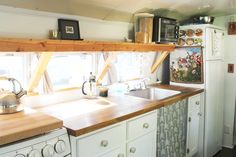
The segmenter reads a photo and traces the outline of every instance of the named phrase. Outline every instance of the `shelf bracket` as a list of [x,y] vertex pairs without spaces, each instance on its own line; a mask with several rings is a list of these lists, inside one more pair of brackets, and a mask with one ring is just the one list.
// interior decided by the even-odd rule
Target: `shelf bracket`
[[101,71],[98,76],[97,83],[98,84],[100,84],[105,75],[108,71],[112,62],[116,59],[117,54],[112,53],[110,54],[109,54],[108,58],[107,58]]
[[53,54],[52,52],[42,52],[35,70],[34,71],[34,72],[31,77],[29,83],[27,90],[30,93],[32,93],[34,89],[38,86],[39,82],[43,75],[51,58]]
[[151,68],[151,73],[154,73],[164,60],[168,55],[170,53],[167,51],[165,51],[161,53],[160,57],[157,58],[157,59]]

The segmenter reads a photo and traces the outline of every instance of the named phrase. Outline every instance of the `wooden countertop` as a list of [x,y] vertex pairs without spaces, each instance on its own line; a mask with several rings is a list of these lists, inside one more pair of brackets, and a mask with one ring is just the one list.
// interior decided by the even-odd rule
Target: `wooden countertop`
[[45,133],[51,131],[55,129],[62,128],[63,124],[63,122],[62,121],[58,119],[41,112],[32,109],[26,108],[25,107],[24,111],[12,114],[10,114],[0,115],[0,146],[6,144],[31,137]]
[[173,103],[174,102],[181,100],[193,95],[200,93],[204,91],[203,89],[189,88],[176,86],[164,85],[154,85],[156,87],[181,91],[181,94],[158,101],[153,101],[136,97],[126,95],[116,96],[110,96],[106,98],[88,99],[82,99],[70,102],[68,102],[52,105],[45,107],[40,108],[39,110],[61,119],[64,123],[64,127],[68,129],[69,134],[74,136],[78,136],[107,126],[139,115],[162,107]]

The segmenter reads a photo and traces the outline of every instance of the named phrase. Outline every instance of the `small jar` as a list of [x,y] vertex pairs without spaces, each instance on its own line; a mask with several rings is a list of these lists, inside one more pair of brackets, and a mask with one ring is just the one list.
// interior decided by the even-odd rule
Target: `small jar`
[[153,19],[154,15],[149,13],[139,13],[134,15],[134,20],[135,38],[135,42],[140,43],[152,43],[153,24]]
[[100,88],[99,86],[99,96],[104,97],[108,97],[108,88],[106,87],[101,86]]
[[228,35],[236,35],[236,22],[234,20],[234,16],[232,16],[231,15],[230,20],[228,24]]

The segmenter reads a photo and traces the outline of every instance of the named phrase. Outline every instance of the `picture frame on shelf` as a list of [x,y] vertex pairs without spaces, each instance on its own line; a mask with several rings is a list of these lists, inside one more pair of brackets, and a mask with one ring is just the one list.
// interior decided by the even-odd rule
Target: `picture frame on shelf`
[[58,31],[60,32],[60,36],[62,40],[83,40],[80,37],[79,21],[75,20],[63,19],[58,19]]

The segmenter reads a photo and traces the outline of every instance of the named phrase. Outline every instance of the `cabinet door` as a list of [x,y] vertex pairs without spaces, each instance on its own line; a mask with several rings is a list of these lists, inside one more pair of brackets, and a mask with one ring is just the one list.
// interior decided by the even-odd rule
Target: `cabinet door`
[[106,128],[97,132],[87,136],[78,140],[77,141],[77,152],[79,157],[96,157],[100,155],[111,151],[125,143],[126,139],[126,134],[125,129],[126,131],[125,125],[121,123],[112,127]]
[[122,145],[121,147],[118,147],[118,148],[111,151],[100,156],[98,157],[126,157],[125,152],[125,147],[124,149]]
[[198,151],[199,133],[200,116],[199,118],[200,114],[201,116],[200,109],[201,102],[200,99],[200,94],[189,98],[188,105],[188,116],[187,139],[187,156],[190,157],[197,153]]
[[136,139],[132,141],[127,144],[127,157],[156,157],[156,131],[153,131]]

